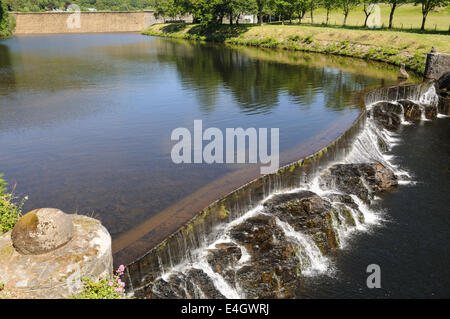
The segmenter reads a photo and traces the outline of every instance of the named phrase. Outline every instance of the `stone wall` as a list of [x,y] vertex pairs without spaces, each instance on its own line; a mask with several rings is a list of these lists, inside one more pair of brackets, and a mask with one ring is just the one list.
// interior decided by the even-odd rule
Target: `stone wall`
[[[75,33],[93,33],[116,32],[140,32],[154,24],[164,22],[164,18],[156,18],[153,11],[136,11],[132,12],[52,12],[22,13],[14,12],[16,19],[16,24],[15,35],[42,34]],[[179,20],[184,20],[189,23],[192,19],[188,17],[184,18],[180,17]]]
[[427,56],[426,66],[425,73],[425,78],[430,79],[438,80],[441,76],[450,71],[450,54],[440,53],[434,50],[432,50]]

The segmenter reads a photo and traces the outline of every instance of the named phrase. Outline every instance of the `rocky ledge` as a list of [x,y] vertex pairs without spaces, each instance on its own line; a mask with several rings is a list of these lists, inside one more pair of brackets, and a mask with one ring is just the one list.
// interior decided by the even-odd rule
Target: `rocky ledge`
[[12,231],[0,236],[0,282],[5,283],[5,288],[20,292],[35,298],[67,298],[82,291],[82,278],[96,279],[110,277],[113,269],[111,246],[111,238],[108,232],[99,221],[85,216],[75,215],[68,215],[59,210],[46,208],[35,210],[23,216]]

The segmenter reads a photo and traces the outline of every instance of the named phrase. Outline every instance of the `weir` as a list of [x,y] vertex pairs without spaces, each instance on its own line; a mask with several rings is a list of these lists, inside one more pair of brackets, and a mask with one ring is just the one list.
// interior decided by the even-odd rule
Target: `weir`
[[[374,89],[364,95],[360,102],[361,112],[354,124],[334,142],[314,154],[282,168],[276,173],[263,176],[245,185],[212,204],[203,210],[188,223],[142,257],[126,267],[127,290],[137,296],[146,297],[163,292],[155,290],[152,286],[156,280],[160,283],[158,287],[168,286],[172,280],[176,286],[182,286],[182,291],[174,296],[182,298],[187,296],[196,298],[207,297],[205,290],[196,284],[188,290],[186,286],[187,278],[197,271],[201,271],[205,276],[202,280],[210,281],[216,296],[230,298],[249,297],[236,281],[234,288],[209,262],[208,255],[218,246],[234,245],[240,247],[239,259],[233,269],[247,265],[251,258],[247,248],[237,243],[232,237],[233,228],[256,216],[266,216],[263,204],[278,194],[287,194],[302,191],[310,191],[326,199],[333,189],[322,186],[319,177],[332,165],[338,163],[380,163],[392,170],[401,182],[407,183],[410,175],[392,164],[389,157],[383,153],[388,150],[399,140],[396,133],[377,127],[370,115],[370,106],[381,101],[409,100],[437,107],[438,99],[433,82]],[[379,217],[357,196],[351,194],[350,204],[346,205],[328,197],[325,201],[335,213],[330,215],[332,228],[338,248],[345,246],[345,238],[354,231],[362,231],[377,223]],[[317,241],[293,228],[289,223],[276,217],[276,226],[289,243],[295,246],[301,274],[306,276],[327,271],[329,267],[327,259],[324,254],[324,248],[317,245]],[[277,275],[271,274],[275,280],[281,280]]]

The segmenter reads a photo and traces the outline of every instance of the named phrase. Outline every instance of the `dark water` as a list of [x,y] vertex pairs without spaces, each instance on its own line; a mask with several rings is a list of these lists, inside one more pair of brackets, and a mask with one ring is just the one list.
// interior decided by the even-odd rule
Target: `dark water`
[[[350,242],[347,249],[339,252],[333,258],[336,270],[333,277],[314,277],[305,282],[301,296],[311,298],[450,298],[450,251],[449,247],[450,237],[450,199],[449,195],[450,181],[450,139],[449,118],[402,127],[402,143],[393,149],[392,154],[396,156],[395,163],[410,172],[417,184],[400,186],[396,192],[384,194],[377,207],[383,212],[382,216],[385,220],[380,227],[374,227],[369,234],[363,233],[355,236]],[[381,268],[381,289],[368,289],[366,285],[366,267],[371,264],[378,264]]]
[[[102,220],[116,241],[122,234],[131,232],[137,226],[212,182],[239,170],[246,171],[242,165],[174,165],[169,154],[174,143],[170,139],[171,131],[179,126],[192,130],[194,120],[201,119],[204,127],[280,128],[281,163],[286,163],[313,152],[328,143],[344,131],[358,114],[354,92],[370,86],[378,86],[393,82],[397,71],[358,60],[250,49],[237,50],[223,47],[147,37],[136,34],[97,34],[93,35],[64,35],[20,37],[0,42],[0,170],[11,184],[16,184],[15,194],[30,196],[24,210],[40,207],[56,207],[68,212],[92,215]],[[204,196],[189,207],[189,212],[173,222],[174,228],[209,202],[256,176],[240,174],[241,180],[230,178],[207,192],[211,198]],[[159,237],[138,247],[132,258],[143,253],[158,241]],[[160,236],[166,236],[175,229],[165,227],[160,230]],[[120,247],[131,245],[130,240]]]

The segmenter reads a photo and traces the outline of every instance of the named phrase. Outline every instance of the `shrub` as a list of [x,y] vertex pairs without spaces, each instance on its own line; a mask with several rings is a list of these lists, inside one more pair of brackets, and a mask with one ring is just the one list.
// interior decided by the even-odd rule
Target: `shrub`
[[124,275],[124,267],[122,264],[117,270],[115,274],[112,278],[108,279],[101,279],[96,281],[86,278],[82,278],[83,284],[83,291],[78,295],[72,297],[72,299],[121,299],[125,298],[125,283],[121,281],[120,277]]
[[15,27],[15,20],[13,16],[9,15],[8,11],[5,4],[0,0],[0,38],[3,38],[10,37]]
[[302,38],[298,35],[290,35],[288,38],[288,40],[293,42],[297,42]]
[[312,35],[308,35],[304,40],[305,43],[309,44],[313,42],[313,37]]
[[7,193],[6,188],[7,183],[5,181],[2,174],[0,174],[0,235],[9,231],[12,229],[22,215],[22,208],[27,198],[26,197],[21,201],[17,204],[14,202],[15,198],[12,193]]

